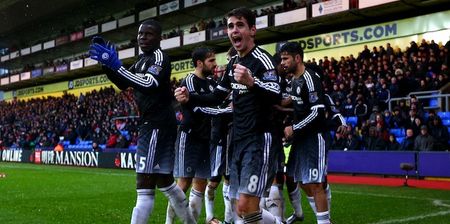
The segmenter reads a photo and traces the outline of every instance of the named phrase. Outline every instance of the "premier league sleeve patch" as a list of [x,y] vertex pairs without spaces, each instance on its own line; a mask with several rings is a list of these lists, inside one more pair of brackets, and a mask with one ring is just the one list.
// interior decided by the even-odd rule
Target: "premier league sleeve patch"
[[276,81],[278,80],[278,76],[276,75],[276,71],[274,70],[269,70],[267,71],[263,74],[262,80],[263,79],[265,81]]
[[309,99],[310,103],[314,103],[317,102],[318,98],[318,96],[317,92],[310,92],[309,95]]
[[161,72],[162,69],[163,68],[157,65],[153,65],[149,67],[148,72],[153,75],[159,75],[160,71]]

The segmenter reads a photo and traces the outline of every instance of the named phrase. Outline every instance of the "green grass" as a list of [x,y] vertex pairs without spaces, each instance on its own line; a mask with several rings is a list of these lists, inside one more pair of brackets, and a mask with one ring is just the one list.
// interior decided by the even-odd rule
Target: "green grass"
[[[19,223],[129,223],[131,212],[135,202],[135,175],[133,170],[122,170],[52,166],[0,162],[0,173],[7,173],[7,178],[0,178],[0,224]],[[363,223],[378,224],[400,223],[417,224],[421,223],[446,224],[450,223],[450,191],[446,191],[399,187],[387,187],[332,184],[332,219],[334,224],[359,224]],[[156,224],[164,223],[167,201],[161,193],[157,191],[155,208],[149,222]],[[304,197],[303,201],[303,207],[306,219],[303,223],[316,223],[312,212]],[[219,192],[216,202],[216,216],[223,220],[223,201]],[[291,208],[288,201],[286,214],[291,214]],[[203,214],[200,220],[204,220]]]

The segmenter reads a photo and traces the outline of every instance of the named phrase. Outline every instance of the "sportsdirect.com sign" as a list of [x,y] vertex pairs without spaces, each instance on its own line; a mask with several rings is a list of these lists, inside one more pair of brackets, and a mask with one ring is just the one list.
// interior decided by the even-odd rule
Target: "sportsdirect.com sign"
[[313,36],[289,40],[290,41],[298,42],[306,52],[352,45],[396,38],[404,37],[419,34],[450,28],[450,20],[447,19],[450,17],[450,11],[436,13],[405,19],[356,28]]
[[373,26],[364,28],[356,29],[322,35],[306,38],[295,40],[300,44],[303,49],[321,49],[325,48],[351,44],[355,43],[366,42],[376,40],[385,39],[397,36],[398,33],[397,24],[396,22],[388,24]]

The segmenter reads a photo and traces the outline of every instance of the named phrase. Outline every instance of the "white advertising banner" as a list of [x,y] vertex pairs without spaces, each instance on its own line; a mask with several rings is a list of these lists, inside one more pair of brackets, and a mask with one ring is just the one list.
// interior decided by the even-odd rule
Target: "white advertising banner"
[[167,39],[161,41],[161,47],[164,51],[164,49],[168,49],[178,47],[181,45],[181,38],[182,37],[179,36],[175,37]]
[[43,44],[43,49],[47,49],[51,48],[55,46],[55,40],[50,40],[52,41],[48,41]]
[[39,51],[42,50],[42,44],[40,43],[41,44],[37,44],[31,47],[31,52],[34,53]]
[[10,78],[10,83],[12,83],[20,81],[20,74],[14,74],[16,75],[11,75]]
[[0,83],[0,85],[4,85],[9,84],[9,77],[3,77],[5,78],[1,78]]
[[118,26],[120,27],[125,26],[131,24],[133,24],[135,21],[135,17],[134,15],[130,15],[132,16],[125,17],[118,20]]
[[361,9],[374,6],[380,5],[392,2],[399,1],[397,0],[359,0],[359,8]]
[[31,48],[25,48],[20,50],[20,55],[23,55],[21,56],[26,55],[30,54],[31,50]]
[[179,0],[174,0],[176,1],[167,2],[169,3],[161,4],[159,7],[159,14],[161,15],[169,13],[174,11],[179,10]]
[[80,60],[77,60],[70,62],[70,70],[73,70],[78,69],[83,67],[83,59],[78,59]]
[[5,55],[0,58],[1,63],[2,62],[6,61],[10,59],[9,57],[10,57],[9,53],[8,55]]
[[24,72],[20,74],[20,80],[26,80],[31,78],[31,72]]
[[144,19],[152,18],[157,16],[157,9],[158,8],[155,7],[139,12],[139,21],[146,20]]
[[120,50],[118,53],[119,59],[123,59],[133,57],[135,56],[135,48],[127,48],[129,49]]
[[10,53],[10,59],[12,59],[16,58],[20,56],[19,51],[15,51],[15,52]]
[[312,17],[314,17],[326,15],[330,14],[344,11],[349,10],[349,0],[332,0],[323,2],[313,4],[312,9]]
[[90,58],[85,58],[84,61],[84,65],[85,67],[95,65],[99,63],[97,61]]
[[185,45],[202,42],[206,40],[206,31],[203,30],[203,31],[187,34],[183,36],[183,45]]
[[94,25],[94,26],[89,27],[84,30],[84,37],[86,37],[94,35],[98,33],[99,33],[99,27],[98,25]]
[[116,29],[117,27],[117,20],[113,20],[115,21],[106,22],[108,23],[103,23],[101,26],[101,31],[104,32],[105,32]]
[[264,15],[266,16],[257,17],[256,20],[256,28],[259,29],[267,28],[268,26],[268,15]]
[[275,14],[275,26],[278,26],[293,23],[306,20],[306,15],[307,13],[306,8],[301,8],[299,9],[290,11],[282,13]]
[[203,3],[207,2],[205,1],[207,0],[184,0],[184,7],[186,8],[191,6],[196,5]]

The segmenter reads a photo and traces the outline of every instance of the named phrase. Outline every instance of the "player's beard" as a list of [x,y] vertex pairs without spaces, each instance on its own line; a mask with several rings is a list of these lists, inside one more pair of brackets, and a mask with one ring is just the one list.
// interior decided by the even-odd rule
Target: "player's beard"
[[202,72],[205,77],[212,76],[213,74],[213,70],[207,69],[203,69],[203,71]]
[[297,66],[299,65],[290,65],[289,67],[285,67],[285,69],[284,69],[286,74],[293,73],[295,73],[296,69],[297,71]]

